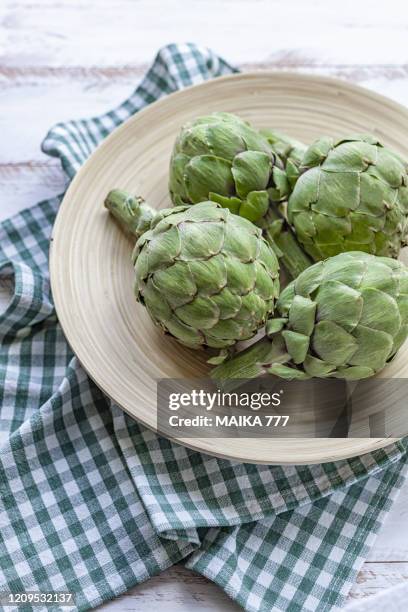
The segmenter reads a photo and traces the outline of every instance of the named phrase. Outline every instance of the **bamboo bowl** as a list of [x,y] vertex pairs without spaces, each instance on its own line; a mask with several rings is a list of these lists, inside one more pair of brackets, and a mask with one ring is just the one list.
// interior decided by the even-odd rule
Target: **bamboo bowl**
[[[169,159],[175,137],[182,124],[200,115],[216,111],[234,112],[258,127],[275,127],[307,143],[322,135],[342,136],[357,132],[374,132],[382,141],[408,157],[408,110],[390,100],[362,88],[329,78],[284,73],[260,72],[222,77],[171,95],[153,104],[125,122],[100,145],[73,180],[61,205],[54,228],[50,263],[52,288],[57,312],[68,341],[84,367],[96,384],[124,410],[147,427],[156,428],[156,381],[160,378],[198,378],[206,375],[209,368],[202,353],[184,348],[156,330],[143,306],[136,303],[133,293],[133,271],[130,259],[132,245],[122,234],[102,205],[110,188],[121,188],[144,197],[156,209],[170,205],[167,189]],[[238,461],[277,464],[324,462],[363,454],[391,443],[391,439],[237,439],[193,438],[179,442],[199,451]],[[404,345],[397,358],[386,370],[386,376],[408,377],[408,344]]]

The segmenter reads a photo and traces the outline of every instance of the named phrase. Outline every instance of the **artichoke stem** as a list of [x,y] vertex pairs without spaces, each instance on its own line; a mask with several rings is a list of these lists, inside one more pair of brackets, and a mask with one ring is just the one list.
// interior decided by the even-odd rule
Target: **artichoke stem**
[[129,235],[133,236],[137,239],[146,231],[150,229],[151,223],[155,215],[154,210],[144,202],[143,198],[139,197],[134,197],[127,192],[119,189],[115,189],[110,191],[105,200],[104,204],[119,224],[122,230]]
[[312,265],[313,263],[300,246],[294,234],[286,220],[282,217],[277,212],[270,209],[263,222],[264,236],[269,245],[273,248],[280,259],[291,278],[294,279],[302,272]]
[[282,349],[281,344],[268,336],[264,336],[246,349],[236,354],[230,359],[225,361],[216,367],[211,372],[211,378],[221,386],[224,390],[231,390],[239,386],[246,380],[257,378],[268,372],[268,364],[275,361],[284,363],[288,360],[288,356]]

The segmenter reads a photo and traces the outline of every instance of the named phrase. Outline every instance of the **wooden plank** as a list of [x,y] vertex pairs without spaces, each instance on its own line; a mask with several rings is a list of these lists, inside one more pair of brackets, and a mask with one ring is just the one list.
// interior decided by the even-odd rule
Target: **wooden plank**
[[303,62],[325,64],[375,64],[406,63],[408,56],[406,37],[408,18],[405,0],[388,0],[386,11],[381,4],[363,0],[343,0],[341,10],[325,0],[282,2],[278,0],[191,0],[187,2],[180,0],[120,0],[102,3],[98,0],[16,0],[2,5],[1,14],[4,31],[4,49],[2,63],[9,66],[35,65],[60,66],[109,66],[149,62],[159,47],[170,42],[191,40],[214,49],[234,62],[245,62],[278,60],[293,63]]
[[378,594],[382,590],[395,586],[404,582],[408,582],[408,563],[376,563],[374,562],[365,564],[359,574],[356,583],[353,587],[349,595],[348,600],[350,602],[354,600]]
[[[135,81],[144,75],[152,62],[143,63],[135,62],[130,64],[123,64],[115,66],[105,66],[101,65],[89,66],[59,66],[55,67],[47,65],[41,66],[32,65],[16,66],[9,66],[0,64],[0,86],[3,90],[9,86],[31,84],[36,86],[60,79],[67,79],[73,82],[88,81],[88,87],[92,87],[100,81],[106,86],[127,81],[134,85]],[[248,62],[234,62],[233,64],[243,71],[270,70],[285,70],[293,72],[308,72],[314,74],[321,74],[345,79],[357,83],[373,79],[400,80],[408,77],[408,65],[399,63],[389,64],[374,64],[370,65],[350,64],[345,63],[333,64],[317,63],[301,57],[297,58],[286,57]]]
[[0,149],[0,164],[42,161],[48,159],[40,150],[41,142],[52,125],[58,122],[99,114],[107,111],[127,97],[132,91],[137,80],[116,82],[111,86],[108,80],[95,82],[91,79],[77,81],[70,78],[61,78],[52,74],[51,78],[38,79],[34,76],[14,83],[10,80],[0,85],[0,133],[2,137],[2,145]]
[[65,179],[60,168],[59,164],[56,160],[54,163],[8,164],[0,165],[0,221],[13,215],[24,208],[32,206],[41,200],[49,198],[63,192],[65,187]]
[[165,606],[166,612],[185,612],[193,610],[197,612],[213,612],[217,611],[228,612],[237,612],[243,609],[230,599],[215,583],[177,564],[161,574],[134,588],[125,595],[99,607],[98,610],[106,612],[157,612],[158,606]]

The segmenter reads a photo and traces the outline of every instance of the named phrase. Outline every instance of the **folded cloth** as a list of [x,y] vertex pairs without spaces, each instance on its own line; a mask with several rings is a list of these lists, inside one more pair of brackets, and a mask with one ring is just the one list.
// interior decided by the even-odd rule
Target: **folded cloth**
[[[77,610],[86,610],[120,594],[179,561],[216,582],[245,609],[252,611],[320,611],[340,608],[384,518],[406,477],[406,441],[366,455],[333,463],[305,466],[273,466],[244,464],[213,458],[163,439],[125,415],[90,380],[69,348],[56,318],[49,285],[47,257],[50,233],[61,198],[54,198],[27,210],[0,224],[0,276],[11,288],[10,302],[0,317],[1,424],[4,438],[0,451],[0,591],[74,591]],[[59,124],[50,131],[42,146],[47,154],[59,157],[70,179],[98,143],[121,122],[147,104],[179,88],[234,71],[230,65],[207,50],[191,45],[169,45],[160,51],[151,68],[132,96],[122,106],[98,118]]]

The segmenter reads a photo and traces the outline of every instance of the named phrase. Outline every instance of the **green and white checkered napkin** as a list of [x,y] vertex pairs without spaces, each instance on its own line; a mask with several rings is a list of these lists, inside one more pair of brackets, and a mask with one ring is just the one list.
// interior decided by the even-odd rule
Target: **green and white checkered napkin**
[[[323,465],[286,467],[243,464],[221,460],[188,449],[161,438],[128,417],[93,384],[70,351],[57,320],[50,293],[47,259],[50,233],[61,198],[45,201],[0,224],[0,281],[9,284],[12,295],[7,309],[0,315],[1,352],[0,356],[1,420],[4,441],[0,450],[0,591],[75,591],[78,610],[85,610],[118,595],[181,560],[188,567],[212,579],[248,611],[318,611],[339,609],[404,479],[406,459],[404,442],[362,457]],[[42,147],[46,153],[59,157],[70,179],[96,146],[114,128],[138,110],[162,96],[182,87],[234,71],[228,64],[208,51],[191,45],[169,46],[160,51],[146,76],[131,97],[117,109],[94,119],[59,124],[50,131]]]

